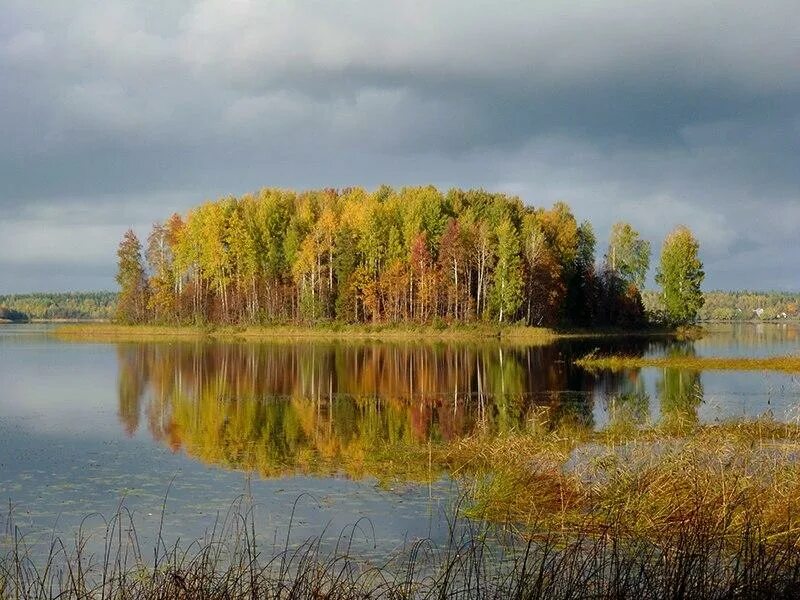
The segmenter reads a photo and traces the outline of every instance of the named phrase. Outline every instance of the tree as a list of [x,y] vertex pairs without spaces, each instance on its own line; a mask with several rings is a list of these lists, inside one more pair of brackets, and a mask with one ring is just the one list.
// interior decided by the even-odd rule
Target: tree
[[501,324],[505,318],[512,318],[521,304],[523,283],[519,255],[519,242],[516,230],[510,221],[506,219],[497,228],[497,262],[494,272],[494,277],[490,300],[494,310],[498,316],[498,320]]
[[150,276],[148,280],[148,307],[151,319],[161,322],[181,320],[181,299],[183,278],[177,275],[176,260],[180,236],[184,225],[182,218],[178,214],[174,214],[164,223],[155,222],[148,238],[145,254]]
[[663,243],[659,268],[655,280],[662,288],[662,300],[668,319],[674,324],[685,324],[693,321],[704,304],[704,298],[701,288],[704,275],[702,262],[698,259],[699,244],[690,230],[684,226],[679,226],[668,235]]
[[357,252],[355,236],[348,226],[338,228],[335,245],[337,250],[334,259],[334,269],[336,282],[337,296],[335,302],[335,315],[337,319],[349,322],[357,320],[357,296],[353,276],[357,268]]
[[625,283],[635,285],[639,290],[643,289],[650,262],[651,249],[649,241],[641,239],[640,235],[630,224],[623,222],[617,222],[612,227],[606,261],[611,270]]
[[[561,282],[553,291],[560,291],[558,298],[553,300],[557,305],[557,314],[549,319],[552,323],[558,320],[568,320],[574,315],[570,314],[571,304],[568,300],[578,296],[576,288],[580,286],[579,262],[579,252],[586,251],[581,245],[579,226],[568,205],[563,202],[556,202],[551,209],[537,211],[536,216],[547,246],[560,274]],[[590,239],[585,239],[589,246],[593,246],[593,231]]]
[[233,279],[233,263],[231,259],[230,245],[227,238],[230,216],[235,206],[235,200],[231,198],[226,198],[219,202],[210,202],[201,206],[198,212],[200,232],[202,237],[200,241],[200,271],[212,289],[216,291],[219,303],[217,317],[219,321],[227,321],[230,317],[229,305],[230,297],[230,286]]
[[450,218],[440,241],[439,254],[439,266],[445,286],[445,310],[448,316],[459,317],[463,318],[467,303],[464,293],[466,289],[464,272],[466,267],[468,250],[464,240],[458,220]]
[[142,257],[142,245],[134,232],[130,228],[124,235],[117,252],[118,260],[118,272],[116,279],[120,287],[116,315],[118,321],[129,324],[145,322],[147,315],[147,282]]
[[424,232],[419,232],[413,241],[409,259],[413,286],[412,303],[416,298],[416,302],[412,307],[412,314],[418,320],[425,321],[428,317],[432,297],[436,290],[432,284],[433,267],[432,258],[428,248],[427,237]]
[[573,268],[567,283],[567,295],[565,301],[566,316],[570,323],[582,326],[590,326],[594,320],[597,297],[597,287],[595,267],[595,253],[596,239],[593,228],[590,223],[585,221],[578,226],[577,233],[577,250]]
[[539,213],[531,212],[523,219],[523,254],[525,261],[526,322],[530,325],[542,326],[556,323],[566,290],[562,275],[562,266],[557,259],[554,250],[550,245],[542,227]]
[[579,243],[578,234],[578,224],[569,207],[564,202],[556,202],[550,210],[538,212],[537,217],[549,246],[555,254],[557,259],[566,271],[572,271],[577,256]]

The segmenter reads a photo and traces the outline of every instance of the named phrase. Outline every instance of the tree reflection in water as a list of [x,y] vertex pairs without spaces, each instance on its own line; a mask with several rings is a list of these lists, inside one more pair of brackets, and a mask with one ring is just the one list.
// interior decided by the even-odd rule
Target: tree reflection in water
[[[389,467],[394,474],[416,476],[428,465],[403,464],[405,451],[418,453],[430,444],[446,443],[474,434],[501,435],[524,430],[530,418],[545,419],[548,427],[569,426],[594,429],[594,397],[614,398],[610,419],[621,405],[639,422],[644,422],[650,406],[639,372],[593,374],[571,365],[571,359],[592,349],[585,342],[538,347],[520,347],[491,344],[403,344],[283,343],[265,344],[184,342],[119,344],[119,418],[126,433],[135,434],[144,415],[153,439],[209,463],[255,471],[266,477],[289,473],[343,473],[356,478]],[[663,391],[662,411],[672,411],[697,408],[685,399],[698,397],[699,375],[664,373],[659,389]],[[643,354],[653,343],[642,341],[625,351]]]

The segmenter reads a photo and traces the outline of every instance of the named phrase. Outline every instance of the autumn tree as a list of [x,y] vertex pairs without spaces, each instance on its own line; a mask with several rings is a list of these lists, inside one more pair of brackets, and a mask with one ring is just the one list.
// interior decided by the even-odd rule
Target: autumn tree
[[553,324],[557,322],[562,300],[566,291],[562,276],[563,269],[545,234],[537,213],[531,211],[525,218],[523,224],[523,252],[525,271],[525,296],[526,322],[531,325],[541,326]]
[[596,282],[597,300],[596,305],[597,309],[596,320],[599,324],[631,328],[645,325],[645,311],[641,295],[650,261],[650,243],[642,239],[639,234],[629,223],[617,222],[612,227],[608,247],[599,277]]
[[458,220],[451,217],[442,236],[439,251],[439,270],[444,281],[445,309],[446,315],[458,319],[464,319],[468,308],[467,295],[467,281],[466,272],[468,262],[467,258],[468,248]]
[[227,197],[201,204],[183,218],[178,215],[155,225],[147,243],[151,295],[147,310],[138,317],[152,321],[241,323],[336,320],[351,322],[381,322],[494,319],[504,323],[519,317],[534,325],[634,322],[640,302],[638,289],[644,277],[648,247],[629,226],[619,225],[612,236],[611,267],[595,273],[595,235],[589,223],[578,223],[569,207],[561,201],[549,209],[528,207],[516,196],[477,190],[450,189],[445,195],[433,186],[394,188],[383,186],[371,192],[359,187],[298,192],[269,188],[241,197]]
[[147,318],[147,302],[148,298],[147,281],[142,256],[142,245],[133,230],[129,229],[124,235],[117,252],[118,260],[118,271],[116,279],[120,287],[117,305],[116,319],[123,323],[132,324],[144,322]]
[[254,320],[258,309],[257,279],[258,271],[258,257],[255,239],[252,230],[252,198],[246,197],[234,204],[229,215],[224,241],[230,255],[233,288],[231,296],[231,312],[236,320],[240,321],[246,317]]
[[349,226],[341,226],[337,231],[335,245],[337,249],[334,259],[334,271],[337,293],[334,309],[336,318],[346,322],[352,322],[357,320],[357,292],[354,274],[358,266],[357,249],[357,242],[354,234]]
[[704,276],[703,265],[699,258],[699,243],[690,230],[684,226],[679,226],[668,235],[663,243],[659,268],[655,280],[662,287],[662,299],[668,319],[674,324],[685,324],[693,321],[704,304],[704,298],[701,287]]
[[176,259],[179,240],[183,230],[184,222],[180,215],[174,213],[165,223],[158,222],[154,224],[148,239],[147,247],[145,254],[149,272],[148,287],[148,309],[153,319],[159,322],[178,321],[181,317],[181,299],[183,287],[183,280],[176,267]]
[[415,319],[423,321],[429,317],[429,308],[435,292],[433,278],[433,261],[428,246],[426,235],[424,231],[417,234],[412,243],[409,261],[412,278],[412,314]]
[[643,289],[647,273],[649,269],[651,252],[650,242],[642,239],[639,234],[629,223],[617,222],[612,227],[606,259],[608,266],[624,283],[635,285],[639,290]]
[[291,215],[294,210],[294,193],[280,190],[266,189],[260,191],[255,198],[252,209],[251,228],[257,260],[257,270],[256,292],[257,314],[260,320],[273,321],[283,317],[285,309],[284,303],[285,281],[288,268],[288,261],[286,257],[286,247],[292,245],[286,243]]

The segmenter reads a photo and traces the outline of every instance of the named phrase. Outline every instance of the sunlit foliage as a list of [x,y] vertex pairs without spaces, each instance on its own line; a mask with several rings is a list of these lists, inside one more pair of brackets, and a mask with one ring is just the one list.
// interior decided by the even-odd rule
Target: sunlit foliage
[[129,229],[125,234],[118,248],[118,268],[117,281],[120,286],[120,293],[118,299],[116,311],[116,320],[125,323],[140,323],[145,321],[147,317],[148,287],[142,259],[142,245],[133,231]]
[[175,214],[165,223],[156,223],[148,239],[146,255],[148,275],[146,321],[153,323],[195,323],[240,324],[347,322],[356,323],[456,323],[488,321],[534,325],[643,325],[639,292],[649,261],[649,248],[628,224],[620,241],[620,268],[610,268],[617,279],[600,277],[595,271],[595,235],[589,223],[579,224],[568,205],[560,201],[550,209],[527,207],[519,197],[479,190],[452,189],[445,193],[432,186],[393,188],[383,186],[371,192],[361,188],[300,191],[266,189],[239,198],[227,197],[197,205],[185,218]]
[[704,298],[700,287],[704,278],[703,265],[698,256],[699,243],[690,230],[684,226],[680,226],[671,232],[664,241],[661,254],[660,264],[655,280],[662,288],[662,300],[669,322],[681,324],[693,321],[704,304]]

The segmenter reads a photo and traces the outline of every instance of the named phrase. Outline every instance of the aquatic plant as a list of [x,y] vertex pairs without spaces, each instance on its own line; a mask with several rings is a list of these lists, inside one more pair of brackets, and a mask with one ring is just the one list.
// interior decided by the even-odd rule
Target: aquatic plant
[[347,600],[361,598],[479,598],[620,599],[693,598],[714,599],[790,597],[800,584],[800,554],[787,537],[768,537],[756,523],[746,523],[736,535],[722,534],[699,513],[689,513],[666,535],[657,540],[632,534],[621,517],[601,528],[568,533],[553,527],[534,527],[526,537],[462,518],[452,518],[446,543],[438,546],[429,540],[413,540],[378,564],[362,559],[357,552],[357,536],[370,537],[370,523],[358,523],[342,532],[330,550],[323,545],[324,534],[293,545],[288,532],[280,545],[270,550],[257,536],[255,511],[250,503],[241,499],[211,525],[206,537],[186,545],[166,543],[161,529],[151,553],[140,546],[132,514],[123,507],[107,522],[99,557],[90,552],[87,536],[79,530],[71,544],[56,537],[43,555],[36,554],[16,527],[10,529],[11,545],[0,564],[0,598],[28,600],[107,598],[118,600],[323,598]]
[[647,357],[618,355],[614,356],[587,355],[575,363],[589,369],[598,370],[605,369],[615,371],[630,369],[651,368],[668,368],[701,371],[705,370],[758,371],[771,371],[791,373],[800,373],[800,356],[789,355],[783,356],[751,357],[719,357],[685,356],[680,355]]

